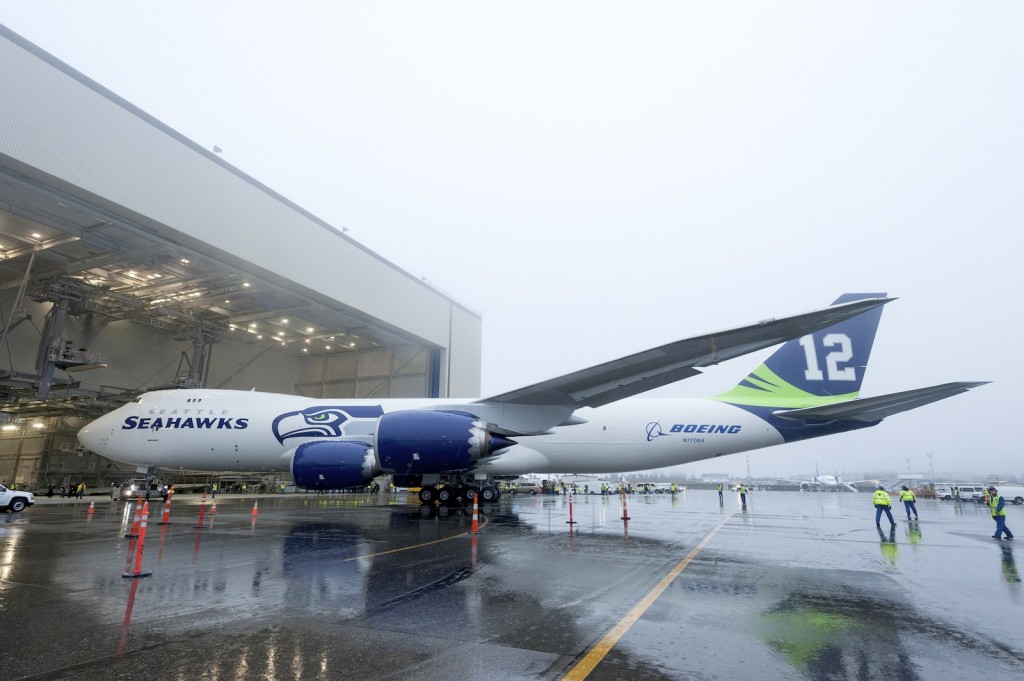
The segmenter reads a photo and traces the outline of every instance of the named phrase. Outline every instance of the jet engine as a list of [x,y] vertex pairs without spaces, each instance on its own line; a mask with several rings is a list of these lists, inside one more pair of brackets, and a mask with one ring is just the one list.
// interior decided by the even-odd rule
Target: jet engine
[[368,443],[347,441],[317,441],[302,444],[295,449],[291,462],[291,472],[296,485],[304,488],[321,490],[340,489],[365,486],[370,483],[375,476],[381,473],[372,447]]
[[466,471],[474,467],[476,462],[516,443],[502,436],[489,432],[473,414],[459,411],[408,410],[388,413],[379,418],[374,439],[374,449],[384,470],[401,475]]

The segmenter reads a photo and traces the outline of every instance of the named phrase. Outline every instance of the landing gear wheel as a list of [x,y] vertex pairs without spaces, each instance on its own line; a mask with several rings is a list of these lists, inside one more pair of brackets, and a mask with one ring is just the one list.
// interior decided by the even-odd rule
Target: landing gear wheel
[[438,496],[436,488],[432,486],[426,486],[421,488],[418,495],[422,504],[432,504]]
[[465,489],[464,496],[466,503],[472,503],[479,491],[475,488],[470,487]]
[[446,503],[450,501],[452,496],[451,491],[447,488],[442,488],[437,491],[437,500],[442,503]]
[[496,502],[500,497],[500,491],[495,487],[488,485],[481,488],[480,493],[481,502]]

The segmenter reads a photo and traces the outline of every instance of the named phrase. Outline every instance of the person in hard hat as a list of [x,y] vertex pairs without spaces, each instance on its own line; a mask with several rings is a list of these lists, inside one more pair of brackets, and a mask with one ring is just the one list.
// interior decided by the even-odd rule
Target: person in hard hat
[[908,522],[911,521],[911,512],[913,512],[914,520],[918,519],[918,513],[916,509],[915,496],[913,492],[905,485],[903,485],[899,493],[899,499],[904,502],[907,514]]
[[988,488],[988,502],[991,514],[996,524],[996,532],[992,537],[996,539],[1003,539],[1002,534],[1005,533],[1007,539],[1013,540],[1014,536],[1005,523],[1005,518],[1006,514],[1004,498],[999,494],[993,485]]
[[872,500],[876,510],[876,527],[880,527],[880,521],[883,510],[890,522],[892,527],[897,526],[890,511],[892,502],[890,495],[885,490],[883,486],[879,485],[873,495]]

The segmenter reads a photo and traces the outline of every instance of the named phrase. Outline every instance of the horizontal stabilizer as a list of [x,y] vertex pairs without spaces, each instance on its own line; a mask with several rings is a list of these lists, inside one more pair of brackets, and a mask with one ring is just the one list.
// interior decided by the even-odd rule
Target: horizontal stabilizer
[[858,399],[822,406],[790,410],[780,410],[772,413],[777,417],[808,422],[826,422],[839,420],[856,421],[871,423],[879,421],[889,416],[929,404],[967,391],[971,389],[989,383],[988,382],[954,382],[875,397]]

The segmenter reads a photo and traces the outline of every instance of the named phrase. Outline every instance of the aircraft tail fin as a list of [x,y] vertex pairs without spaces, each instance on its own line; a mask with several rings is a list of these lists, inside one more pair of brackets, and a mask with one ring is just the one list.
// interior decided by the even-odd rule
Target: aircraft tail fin
[[[883,308],[880,306],[824,329],[787,342],[729,391],[714,398],[722,401],[743,406],[786,408],[794,409],[818,406],[855,399],[859,394]],[[848,293],[839,297],[832,305],[873,298],[884,298],[886,293]]]

